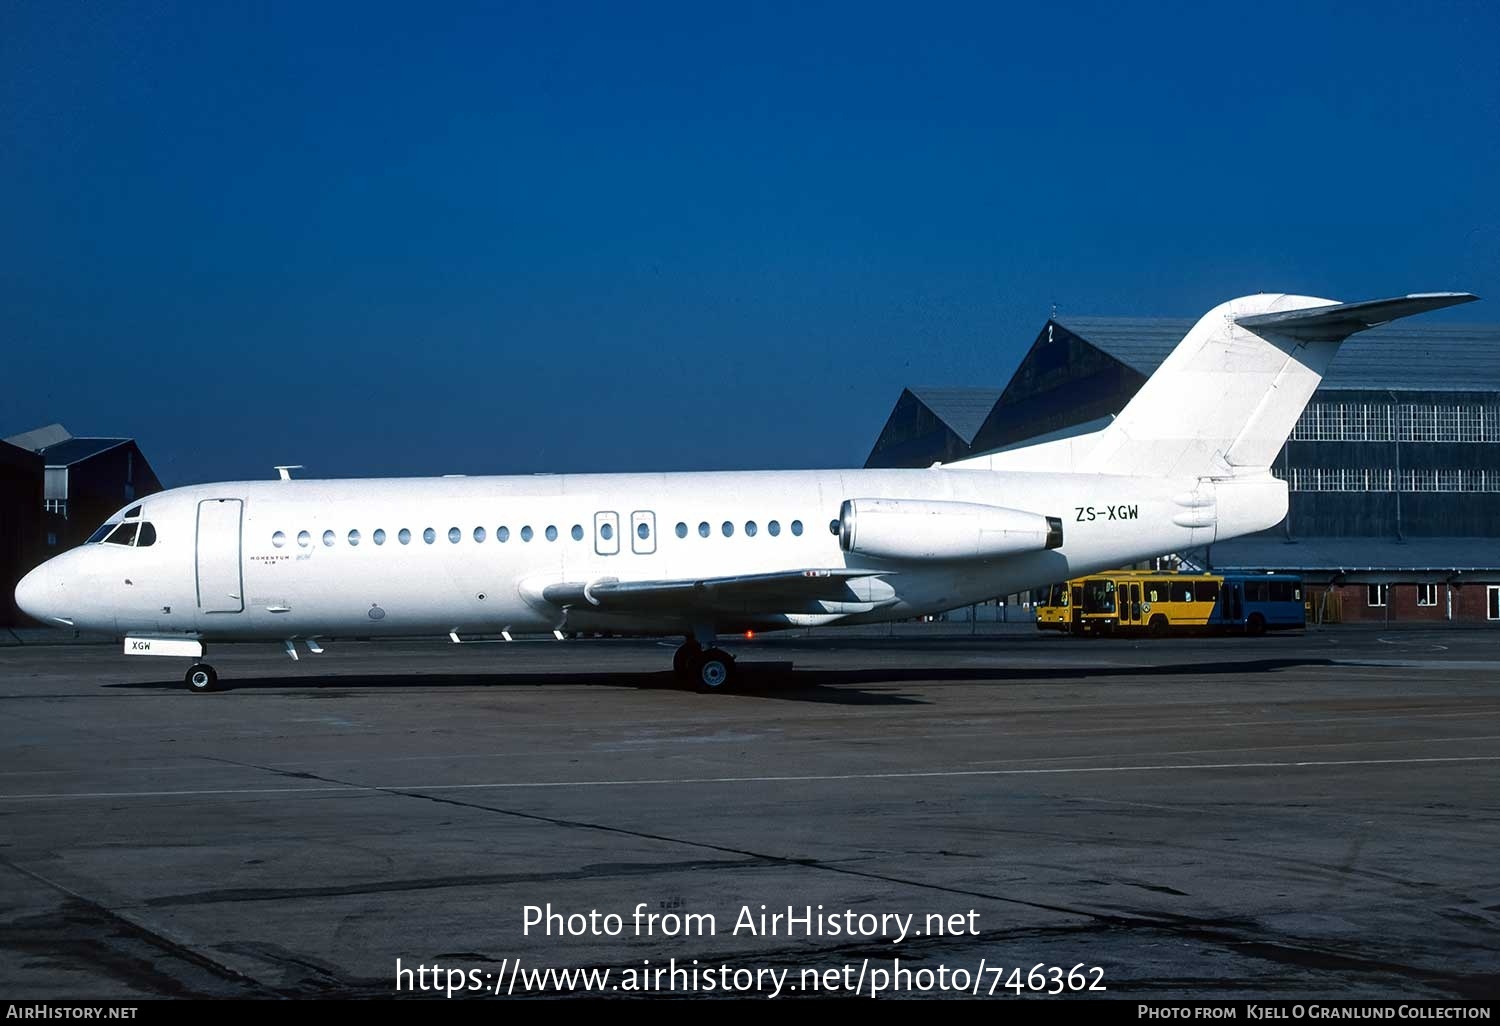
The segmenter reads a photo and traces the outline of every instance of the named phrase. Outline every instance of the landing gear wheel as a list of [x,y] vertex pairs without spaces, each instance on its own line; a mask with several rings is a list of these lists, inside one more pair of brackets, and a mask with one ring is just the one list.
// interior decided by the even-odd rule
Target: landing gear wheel
[[701,653],[701,647],[695,642],[689,642],[678,647],[674,654],[673,661],[674,672],[680,677],[686,678],[692,669],[697,658]]
[[200,663],[190,667],[184,678],[187,689],[191,692],[200,693],[215,691],[218,687],[218,680],[216,672],[211,665]]
[[705,692],[730,690],[736,676],[734,660],[722,650],[711,648],[699,654],[693,663],[692,679],[697,690]]

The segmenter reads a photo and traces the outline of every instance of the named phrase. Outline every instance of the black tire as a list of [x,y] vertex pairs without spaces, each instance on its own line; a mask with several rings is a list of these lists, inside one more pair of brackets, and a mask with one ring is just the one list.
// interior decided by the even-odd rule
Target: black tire
[[1149,629],[1151,636],[1158,638],[1163,638],[1169,635],[1169,623],[1167,618],[1162,614],[1157,614],[1152,616],[1149,622]]
[[673,671],[680,677],[688,677],[693,667],[695,658],[700,654],[701,650],[697,643],[689,642],[678,647],[674,653],[673,660]]
[[204,693],[218,690],[218,680],[216,672],[211,665],[200,663],[190,667],[184,677],[184,684],[191,693]]
[[1247,634],[1253,637],[1258,637],[1264,635],[1266,631],[1266,622],[1263,616],[1259,612],[1251,615],[1247,623],[1246,628]]
[[722,650],[711,648],[698,655],[692,662],[692,677],[695,688],[701,692],[721,692],[731,690],[736,676],[734,660]]

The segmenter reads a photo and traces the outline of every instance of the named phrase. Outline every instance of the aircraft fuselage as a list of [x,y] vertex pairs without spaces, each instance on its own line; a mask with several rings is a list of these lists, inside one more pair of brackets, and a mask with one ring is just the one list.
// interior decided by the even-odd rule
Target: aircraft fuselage
[[[100,543],[83,546],[48,563],[17,593],[27,608],[85,630],[223,640],[576,630],[674,634],[708,618],[719,632],[898,619],[944,610],[1213,540],[1216,525],[1200,515],[1210,481],[937,469],[696,473],[237,482],[172,489],[141,500],[139,519],[152,525],[155,543],[145,547]],[[863,497],[950,500],[1035,511],[1063,521],[1062,546],[984,562],[875,560],[842,550],[837,528],[842,502]],[[568,581],[716,578],[811,567],[869,569],[890,587],[839,602],[818,601],[780,610],[623,613],[554,605],[540,596],[546,586]],[[1245,512],[1270,527],[1285,511],[1284,485],[1267,480],[1272,501]]]

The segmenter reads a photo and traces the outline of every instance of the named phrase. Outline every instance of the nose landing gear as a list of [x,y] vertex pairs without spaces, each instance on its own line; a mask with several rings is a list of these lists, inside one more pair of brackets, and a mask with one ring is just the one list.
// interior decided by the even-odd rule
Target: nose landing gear
[[215,691],[218,687],[218,680],[216,672],[208,663],[196,663],[189,668],[185,675],[185,685],[190,692],[199,693]]

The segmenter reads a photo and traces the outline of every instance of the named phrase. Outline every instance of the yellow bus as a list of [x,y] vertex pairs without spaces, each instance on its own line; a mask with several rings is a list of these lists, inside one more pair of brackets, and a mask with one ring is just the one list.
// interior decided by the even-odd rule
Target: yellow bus
[[1209,574],[1190,575],[1131,572],[1116,572],[1088,576],[1082,579],[1081,632],[1085,634],[1142,633],[1164,636],[1175,629],[1202,629],[1209,625],[1219,599],[1223,577]]
[[[1033,596],[1033,605],[1036,611],[1036,625],[1039,630],[1053,630],[1066,633],[1073,631],[1074,620],[1073,615],[1074,604],[1071,592],[1071,581],[1036,590]],[[1081,604],[1081,583],[1078,597]]]
[[[1109,604],[1103,598],[1114,586],[1131,579],[1142,580],[1149,575],[1159,580],[1168,579],[1173,575],[1152,571],[1112,570],[1099,574],[1076,578],[1038,590],[1034,595],[1038,629],[1077,634],[1094,632],[1103,618],[1102,606]],[[1094,582],[1094,597],[1091,603],[1098,608],[1085,615],[1085,594],[1090,582]],[[1116,583],[1100,593],[1100,584],[1103,580]]]

